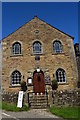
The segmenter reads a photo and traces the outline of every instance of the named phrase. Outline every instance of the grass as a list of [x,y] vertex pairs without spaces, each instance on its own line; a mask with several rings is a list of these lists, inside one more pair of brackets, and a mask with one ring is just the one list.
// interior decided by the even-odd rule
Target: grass
[[2,102],[2,109],[6,110],[7,111],[19,112],[20,111],[27,111],[28,109],[27,105],[25,105],[21,108],[18,108],[15,104],[11,104],[6,102]]
[[75,119],[80,120],[80,107],[57,107],[55,106],[50,108],[50,112],[58,116],[68,119],[69,118],[71,120],[71,119]]
[[2,109],[2,102],[0,100],[0,109]]

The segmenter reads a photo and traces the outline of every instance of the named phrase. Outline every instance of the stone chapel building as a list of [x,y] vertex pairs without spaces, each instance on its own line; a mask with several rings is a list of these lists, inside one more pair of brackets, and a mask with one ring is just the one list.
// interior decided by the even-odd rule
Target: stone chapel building
[[73,41],[73,37],[69,35],[54,27],[35,16],[34,18],[22,26],[14,32],[9,35],[1,41],[2,47],[2,90],[4,90],[10,92],[19,92],[20,88],[21,89],[20,85],[21,81],[25,81],[27,85],[27,92],[41,93],[45,93],[46,89],[47,91],[51,90],[51,82],[54,78],[55,79],[58,81],[58,90],[62,90],[75,89],[77,86],[78,74],[77,70],[77,66],[74,48]]

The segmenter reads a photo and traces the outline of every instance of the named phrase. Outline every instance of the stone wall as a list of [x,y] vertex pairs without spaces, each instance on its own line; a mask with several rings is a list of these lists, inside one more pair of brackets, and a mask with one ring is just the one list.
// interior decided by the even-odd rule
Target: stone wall
[[[77,89],[73,90],[67,90],[55,91],[54,89],[53,93],[52,98],[53,96],[53,104],[51,104],[51,106],[54,105],[53,106],[57,105],[55,106],[80,106],[80,89],[75,90]],[[17,104],[18,100],[18,93],[15,93],[11,92],[13,93],[9,92],[3,92],[2,95],[2,101],[5,101],[9,103],[13,103]],[[27,99],[27,93],[25,93],[24,96],[24,101],[23,102],[24,104],[28,102]]]
[[53,91],[53,105],[64,106],[74,106],[78,105],[79,107],[80,103],[80,89],[76,90],[72,91],[74,90],[67,90],[57,91]]
[[78,70],[78,86],[80,89],[80,52],[78,56],[76,56],[76,57]]
[[[2,101],[4,101],[8,103],[13,103],[17,105],[18,101],[18,97],[19,93],[15,92],[8,92],[4,91],[0,94],[3,94],[1,95],[2,97]],[[24,91],[23,98],[23,104],[27,103],[27,95]]]
[[14,92],[2,92],[2,101],[8,102],[9,103],[13,103],[17,104],[18,100],[18,93]]

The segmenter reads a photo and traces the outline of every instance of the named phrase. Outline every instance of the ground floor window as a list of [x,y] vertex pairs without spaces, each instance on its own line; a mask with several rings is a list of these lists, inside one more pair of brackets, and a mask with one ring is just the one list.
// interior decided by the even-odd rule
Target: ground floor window
[[21,79],[21,73],[18,71],[14,71],[11,76],[11,85],[20,85]]
[[58,82],[61,83],[65,83],[66,81],[66,75],[64,70],[60,68],[56,71],[56,77]]

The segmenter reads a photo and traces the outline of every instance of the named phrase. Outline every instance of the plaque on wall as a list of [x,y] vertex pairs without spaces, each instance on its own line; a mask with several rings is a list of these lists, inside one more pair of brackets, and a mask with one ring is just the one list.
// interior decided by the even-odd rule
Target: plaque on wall
[[28,80],[28,84],[32,84],[32,79],[30,77]]
[[37,36],[40,32],[38,29],[35,29],[34,32]]
[[35,58],[36,61],[39,61],[40,60],[40,56],[38,55],[36,55]]
[[30,76],[27,80],[28,85],[32,85],[33,83],[33,81],[31,77]]
[[51,84],[51,80],[49,75],[47,76],[45,76],[45,84],[47,85]]

